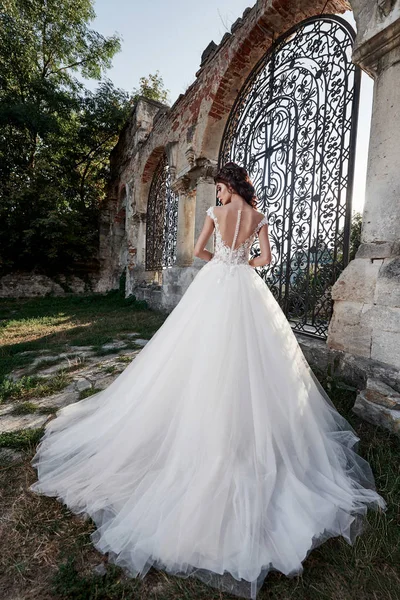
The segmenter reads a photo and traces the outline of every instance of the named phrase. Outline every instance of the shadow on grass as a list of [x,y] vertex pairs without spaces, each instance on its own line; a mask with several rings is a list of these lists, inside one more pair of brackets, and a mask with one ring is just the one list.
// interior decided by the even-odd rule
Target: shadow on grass
[[[44,350],[51,354],[61,353],[68,346],[92,346],[99,347],[114,340],[123,333],[135,331],[143,338],[150,339],[166,319],[167,315],[148,308],[146,303],[131,297],[126,299],[118,292],[113,292],[106,295],[59,297],[50,297],[34,299],[12,300],[0,299],[0,339],[3,343],[0,347],[0,379],[15,369],[24,367],[30,364],[34,353]],[[5,333],[12,326],[21,342],[8,343]],[[46,322],[42,325],[40,320],[45,318]],[[31,351],[32,355],[22,354]],[[52,333],[44,333],[51,329]],[[32,333],[32,323],[35,328]],[[64,327],[67,322],[69,327]]]

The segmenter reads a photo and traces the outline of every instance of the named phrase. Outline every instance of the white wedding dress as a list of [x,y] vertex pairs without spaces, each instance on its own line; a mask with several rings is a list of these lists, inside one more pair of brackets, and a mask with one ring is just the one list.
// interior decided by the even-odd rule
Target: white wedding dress
[[79,515],[92,518],[98,528],[90,535],[95,547],[132,576],[144,577],[151,566],[181,577],[196,576],[209,585],[245,598],[255,598],[269,570],[275,569],[290,577],[303,572],[302,563],[311,550],[329,538],[341,535],[350,545],[362,530],[367,507],[386,510],[386,503],[375,489],[374,477],[368,462],[356,453],[358,438],[351,426],[338,412],[314,376],[283,313],[266,284],[248,263],[250,248],[266,217],[244,243],[234,249],[240,225],[240,211],[231,247],[224,242],[212,206],[206,211],[215,223],[215,256],[200,270],[174,310],[137,357],[107,389],[59,410],[48,424],[32,461],[39,478],[29,489],[58,499]]

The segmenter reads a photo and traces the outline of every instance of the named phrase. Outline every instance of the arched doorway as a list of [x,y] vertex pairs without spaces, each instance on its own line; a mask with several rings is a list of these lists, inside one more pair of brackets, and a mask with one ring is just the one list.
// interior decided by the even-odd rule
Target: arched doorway
[[149,192],[146,222],[146,249],[145,270],[158,270],[172,266],[176,259],[177,222],[178,216],[178,197],[171,189],[171,180],[170,171],[166,154],[164,152],[155,170]]
[[[360,81],[360,70],[351,61],[355,32],[345,20],[335,15],[325,15],[304,20],[279,37],[270,49],[254,68],[240,91],[226,124],[219,155],[219,165],[231,160],[247,167],[258,194],[258,209],[269,215],[269,229],[273,257],[270,265],[258,269],[285,313],[294,330],[325,339],[333,305],[329,290],[349,261],[349,248],[351,217],[351,204]],[[253,257],[259,253],[257,240],[252,249]]]

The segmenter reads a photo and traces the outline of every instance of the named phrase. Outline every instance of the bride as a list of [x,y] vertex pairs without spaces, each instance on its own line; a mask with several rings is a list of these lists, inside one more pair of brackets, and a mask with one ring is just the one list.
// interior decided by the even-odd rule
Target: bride
[[[386,511],[386,502],[377,492],[369,463],[356,453],[358,438],[351,426],[339,413],[311,371],[292,330],[276,300],[254,268],[271,261],[267,217],[255,210],[255,191],[244,168],[230,162],[221,168],[215,179],[218,198],[223,206],[210,206],[194,254],[207,261],[167,319],[138,356],[107,389],[59,410],[48,424],[32,460],[39,477],[29,490],[54,497],[85,518],[91,517],[97,528],[91,535],[94,546],[133,577],[144,577],[151,566],[181,577],[195,576],[213,587],[254,600],[269,570],[275,569],[290,577],[303,572],[302,563],[314,547],[340,534],[350,545],[361,532],[368,506]],[[250,248],[258,234],[261,255],[249,261]],[[215,255],[204,248],[212,232],[215,236]]]

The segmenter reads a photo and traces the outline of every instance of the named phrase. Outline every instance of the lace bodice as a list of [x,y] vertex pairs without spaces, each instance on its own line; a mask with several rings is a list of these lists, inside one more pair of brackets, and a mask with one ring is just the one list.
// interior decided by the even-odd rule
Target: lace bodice
[[223,263],[231,266],[243,264],[248,265],[250,249],[258,232],[263,225],[268,223],[268,219],[265,215],[250,236],[241,244],[236,249],[235,246],[240,226],[241,214],[242,210],[238,210],[238,215],[234,237],[230,248],[223,240],[220,231],[218,221],[214,213],[214,207],[212,206],[205,211],[213,219],[215,226],[214,232],[215,234],[215,252],[211,262],[216,263]]

